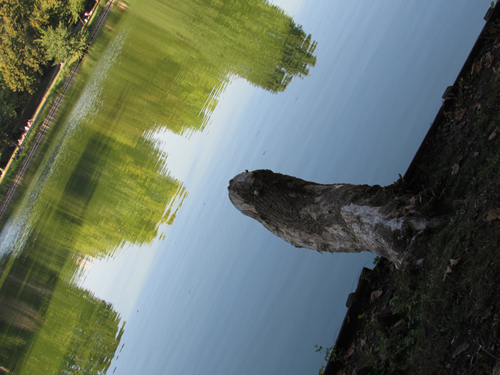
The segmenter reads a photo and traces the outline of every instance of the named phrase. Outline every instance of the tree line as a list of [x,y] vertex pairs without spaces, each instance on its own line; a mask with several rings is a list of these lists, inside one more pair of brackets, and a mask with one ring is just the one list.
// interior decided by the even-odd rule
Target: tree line
[[17,131],[19,124],[18,119],[30,94],[35,92],[44,73],[51,65],[55,65],[63,61],[72,54],[85,48],[86,42],[86,35],[79,32],[80,16],[83,12],[86,5],[93,5],[86,0],[69,0],[65,1],[51,0],[0,0],[0,39],[2,47],[0,51],[0,143],[8,144]]

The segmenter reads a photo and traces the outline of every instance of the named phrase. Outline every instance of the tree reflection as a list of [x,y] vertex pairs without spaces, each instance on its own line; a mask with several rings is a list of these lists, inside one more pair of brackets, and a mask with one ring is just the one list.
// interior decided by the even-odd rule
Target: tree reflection
[[238,76],[247,80],[251,84],[273,93],[279,93],[286,89],[294,77],[304,78],[317,61],[314,53],[317,42],[279,8],[261,0],[223,1],[196,1],[174,0],[167,3],[165,13],[158,13],[147,6],[130,9],[140,17],[142,22],[134,26],[133,37],[128,38],[123,49],[123,63],[113,71],[115,90],[122,91],[129,89],[135,92],[124,112],[124,121],[141,123],[148,127],[160,125],[176,133],[187,133],[203,129],[231,77]]
[[[38,220],[23,251],[15,256],[4,256],[0,263],[0,365],[15,373],[104,373],[108,369],[124,330],[120,316],[111,305],[72,284],[73,274],[88,260],[111,255],[126,243],[141,245],[149,243],[158,236],[159,226],[172,224],[176,213],[187,193],[182,183],[168,174],[165,164],[166,157],[146,135],[160,128],[180,134],[203,130],[232,76],[238,76],[272,93],[284,92],[294,77],[304,78],[316,62],[315,52],[316,44],[308,34],[279,8],[259,0],[224,1],[194,0],[173,0],[163,5],[163,12],[157,12],[157,2],[143,0],[140,6],[128,10],[116,9],[109,19],[113,30],[126,30],[126,16],[136,19],[130,35],[123,46],[120,60],[109,72],[101,95],[102,107],[90,116],[77,137],[68,141],[64,160],[58,160],[61,173],[42,193],[47,202],[39,214]],[[89,77],[96,65],[91,51],[89,58],[85,60],[81,75]],[[109,41],[110,35],[103,34],[101,53]],[[63,110],[60,121],[67,119]]]

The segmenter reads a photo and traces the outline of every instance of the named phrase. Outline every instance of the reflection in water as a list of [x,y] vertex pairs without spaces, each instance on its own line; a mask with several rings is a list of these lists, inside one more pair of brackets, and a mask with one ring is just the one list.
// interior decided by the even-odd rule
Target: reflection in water
[[[113,310],[112,305],[96,298],[88,291],[79,288],[69,283],[58,283],[58,272],[53,268],[46,265],[46,259],[39,260],[32,257],[21,255],[10,269],[8,277],[3,280],[0,298],[2,305],[0,312],[0,327],[2,334],[2,349],[0,353],[0,363],[6,368],[14,370],[13,373],[45,374],[58,370],[62,373],[73,373],[77,372],[98,374],[106,371],[123,334],[123,323],[120,329],[120,316]],[[31,348],[28,357],[26,351],[27,347]],[[48,257],[58,255],[49,253]]]
[[279,8],[257,0],[235,2],[210,2],[170,1],[161,13],[154,7],[156,3],[142,2],[140,7],[129,9],[141,21],[133,23],[133,29],[124,46],[121,63],[111,72],[114,92],[132,90],[134,94],[129,100],[123,120],[128,123],[138,122],[147,129],[158,126],[166,127],[176,133],[192,132],[204,128],[231,76],[238,76],[246,79],[252,84],[274,93],[284,91],[294,76],[303,77],[308,75],[310,66],[315,66],[316,59],[313,53],[317,44]]
[[0,235],[2,246],[11,252],[2,253],[0,287],[0,365],[16,373],[103,373],[108,369],[123,332],[119,315],[110,304],[96,298],[88,291],[78,288],[74,283],[93,259],[111,256],[126,243],[142,246],[156,238],[161,224],[171,224],[187,193],[183,183],[168,173],[167,156],[156,146],[154,133],[165,132],[185,137],[204,129],[231,77],[238,76],[274,94],[285,90],[293,77],[305,77],[317,60],[313,54],[316,43],[280,9],[258,0],[227,2],[172,0],[158,8],[158,2],[143,0],[140,5],[113,9],[107,21],[109,28],[104,29],[83,64],[76,82],[58,119],[60,132],[53,139],[44,161],[17,216],[17,222],[10,220]]

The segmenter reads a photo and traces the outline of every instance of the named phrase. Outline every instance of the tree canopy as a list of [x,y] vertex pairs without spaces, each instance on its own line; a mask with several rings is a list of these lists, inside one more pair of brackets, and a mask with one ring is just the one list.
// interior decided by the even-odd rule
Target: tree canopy
[[40,39],[34,40],[45,49],[45,58],[49,61],[53,61],[54,65],[64,62],[67,59],[72,55],[76,53],[80,53],[85,49],[87,42],[87,33],[80,33],[74,36],[70,28],[61,23],[56,28],[50,27],[42,31]]
[[47,46],[42,43],[37,43],[36,40],[41,38],[50,28],[55,28],[61,25],[70,25],[76,23],[79,14],[83,9],[85,0],[58,1],[54,0],[1,0],[0,5],[0,38],[2,46],[0,50],[0,73],[6,85],[13,91],[33,91],[38,83],[44,68],[50,60],[47,56]]

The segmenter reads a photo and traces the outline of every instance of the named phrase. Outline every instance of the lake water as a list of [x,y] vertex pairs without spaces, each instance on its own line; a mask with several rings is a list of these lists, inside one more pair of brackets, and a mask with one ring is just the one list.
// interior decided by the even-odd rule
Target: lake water
[[345,313],[345,298],[355,287],[362,267],[372,265],[372,254],[321,254],[310,250],[293,248],[235,209],[227,197],[228,180],[244,170],[267,169],[322,183],[348,182],[387,185],[406,170],[440,106],[442,93],[455,79],[482,28],[489,1],[423,1],[412,3],[386,0],[378,3],[335,1],[276,1],[271,5],[252,0],[237,2],[130,0],[129,6],[115,7],[85,60],[50,137],[50,144],[23,197],[0,233],[1,257],[0,299],[1,365],[19,374],[83,371],[122,374],[204,373],[209,374],[316,374],[324,356],[315,352],[315,345],[332,346]]

